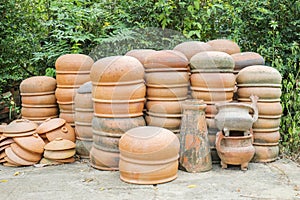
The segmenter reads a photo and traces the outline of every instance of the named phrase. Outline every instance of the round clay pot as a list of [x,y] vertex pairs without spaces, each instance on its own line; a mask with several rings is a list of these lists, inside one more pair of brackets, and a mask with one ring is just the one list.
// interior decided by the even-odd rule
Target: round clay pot
[[120,156],[120,163],[119,167],[121,180],[131,183],[140,184],[156,184],[171,181],[177,177],[179,152],[179,148],[180,146],[179,141],[176,135],[170,131],[159,127],[144,126],[135,128],[128,131],[122,136],[119,142]]
[[96,99],[111,100],[130,100],[144,98],[146,93],[146,87],[144,83],[144,80],[140,83],[119,85],[94,85],[93,88],[92,93],[92,97]]
[[200,52],[211,51],[213,50],[211,46],[208,44],[203,42],[197,41],[186,41],[188,42],[183,42],[174,47],[174,51],[175,50],[182,52],[187,58],[189,60],[196,54]]
[[145,99],[143,97],[142,99],[128,100],[105,100],[93,99],[94,103],[94,115],[100,117],[133,117],[142,116],[143,114],[144,103]]
[[235,77],[233,73],[221,73],[215,72],[217,73],[196,73],[191,75],[191,84],[193,87],[208,88],[234,88],[235,84]]
[[28,166],[33,165],[37,162],[32,162],[24,159],[15,154],[12,150],[11,147],[9,147],[5,149],[5,152],[8,158],[12,161],[14,162],[12,163],[17,163],[19,165]]
[[190,61],[190,65],[192,70],[192,72],[232,72],[234,67],[234,62],[231,56],[226,53],[222,52],[213,51],[209,51],[207,52],[202,52],[198,53],[192,57]]
[[253,130],[258,132],[262,132],[270,130],[270,131],[273,130],[278,130],[278,129],[280,125],[281,118],[280,117],[278,118],[263,118],[259,116],[257,121],[253,124]]
[[85,123],[91,123],[91,122],[93,118],[93,109],[88,109],[82,108],[84,109],[76,108],[75,111],[74,120],[76,124],[76,122]]
[[40,153],[35,153],[27,150],[23,148],[17,144],[16,143],[12,143],[10,146],[13,152],[19,157],[25,160],[32,162],[37,162],[42,159],[42,154]]
[[188,86],[187,84],[173,85],[164,85],[166,86],[160,85],[153,85],[147,84],[147,98],[151,99],[152,100],[156,100],[161,98],[172,99],[178,99],[187,98],[188,90]]
[[58,108],[56,107],[52,107],[48,108],[44,107],[25,107],[23,106],[21,110],[22,117],[23,116],[28,118],[32,117],[39,118],[44,117],[48,117],[53,116],[58,114]]
[[59,87],[71,87],[69,88],[75,87],[79,87],[84,83],[90,81],[90,71],[56,71],[56,75],[57,85]]
[[215,51],[219,51],[224,52],[229,54],[233,54],[238,53],[240,52],[240,48],[237,43],[234,42],[230,40],[224,39],[214,39],[216,40],[211,40],[207,42],[212,48]]
[[92,85],[91,81],[89,82],[87,82],[81,85],[77,91],[77,92],[74,98],[75,107],[77,108],[86,109],[93,109],[92,94]]
[[44,147],[45,150],[58,151],[63,150],[74,149],[76,146],[77,145],[73,142],[69,140],[61,138],[57,138],[51,141],[47,144]]
[[212,102],[227,101],[231,101],[233,97],[233,88],[231,89],[230,87],[229,89],[225,88],[218,88],[212,89],[208,88],[192,87],[191,86],[192,92],[192,97],[196,99],[201,99],[206,102]]
[[148,55],[143,64],[146,69],[151,68],[187,68],[189,63],[188,64],[188,60],[184,54],[178,51],[172,50],[160,50],[162,51],[157,51],[152,53],[149,55]]
[[93,59],[87,55],[81,54],[66,54],[61,56],[56,60],[55,65],[55,67],[57,71],[90,71],[91,68],[94,63]]
[[120,134],[113,134],[104,132],[96,131],[94,129],[93,134],[93,145],[98,149],[108,152],[119,152],[119,144]]
[[148,112],[146,117],[145,117],[147,125],[150,126],[155,126],[164,128],[168,129],[175,130],[179,129],[181,122],[181,115],[169,115],[156,113],[152,113]]
[[[258,112],[259,112],[259,116],[265,118],[263,117],[268,117],[270,118],[272,116],[276,118],[278,118],[282,113],[282,107],[280,103],[281,102],[257,102]],[[246,101],[242,103],[245,103],[250,104],[250,102]]]
[[92,124],[90,123],[75,122],[75,131],[76,137],[84,139],[88,139],[93,137],[92,128]]
[[152,85],[178,85],[185,84],[189,83],[189,75],[186,68],[184,68],[176,70],[177,69],[173,70],[169,68],[158,68],[153,69],[150,69],[146,70],[145,79],[146,83]]
[[13,121],[5,127],[3,131],[5,137],[5,134],[24,133],[27,132],[35,131],[35,130],[38,126],[37,124],[33,122],[26,119],[18,119]]
[[89,158],[90,151],[92,147],[93,143],[93,141],[88,141],[77,139],[76,142],[76,154],[77,154],[82,158]]
[[90,154],[90,160],[91,166],[97,169],[104,170],[119,170],[119,153],[113,152],[108,152],[98,149],[93,146],[91,149]]
[[21,98],[22,102],[22,104],[29,105],[51,105],[56,104],[56,98],[53,90],[53,94],[37,95],[26,95],[26,93],[23,94]]
[[48,159],[58,160],[59,159],[65,159],[73,157],[75,155],[76,151],[75,149],[69,149],[65,150],[45,150],[44,153],[44,157]]
[[235,63],[234,71],[238,71],[246,67],[254,65],[263,65],[265,64],[265,60],[264,59],[260,54],[253,52],[243,52],[239,53],[236,53],[231,55]]
[[279,152],[279,148],[278,143],[254,143],[253,145],[255,149],[255,154],[252,160],[254,162],[260,162],[262,163],[275,161],[278,157]]
[[59,108],[60,110],[71,111],[73,111],[75,109],[75,105],[74,102],[62,102],[58,101],[57,104],[58,102]]
[[24,92],[25,93],[31,93],[29,94],[35,93],[39,93],[50,92],[55,91],[56,87],[56,81],[54,78],[46,76],[33,76],[22,81],[20,85],[20,91],[22,96]]
[[18,137],[14,137],[13,140],[21,147],[26,150],[31,151],[29,152],[39,153],[39,154],[43,153],[44,149],[45,143],[41,137],[36,133],[31,136]]
[[72,102],[74,101],[74,97],[78,89],[79,88],[68,88],[58,87],[55,92],[55,95],[58,102]]
[[255,95],[259,97],[259,101],[268,100],[276,101],[280,100],[281,92],[281,88],[277,87],[239,87],[237,91],[238,98],[243,98],[241,99],[249,98],[251,95]]
[[139,60],[142,64],[144,64],[146,60],[149,55],[155,52],[155,50],[149,49],[134,49],[129,51],[124,55],[134,57]]
[[93,65],[90,75],[92,82],[98,83],[99,82],[103,83],[120,82],[127,82],[131,81],[142,80],[144,76],[144,68],[142,64],[135,58],[130,56],[113,56],[109,57],[106,57],[99,60]]
[[161,100],[150,100],[146,102],[146,107],[148,111],[153,113],[170,114],[181,114],[182,110],[182,102],[184,101],[164,101],[163,99]]
[[278,143],[279,139],[280,139],[280,135],[279,131],[272,131],[270,132],[255,132],[253,133],[254,137],[254,142],[257,143]]
[[236,79],[238,86],[267,86],[280,87],[282,78],[280,73],[279,72],[279,71],[272,67],[261,65],[253,65],[255,66],[250,66],[243,69],[239,72]]

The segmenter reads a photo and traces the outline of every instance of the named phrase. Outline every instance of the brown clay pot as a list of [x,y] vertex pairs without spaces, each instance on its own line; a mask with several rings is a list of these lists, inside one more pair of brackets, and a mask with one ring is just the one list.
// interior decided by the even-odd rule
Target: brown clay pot
[[239,53],[231,54],[232,57],[235,63],[234,71],[238,71],[246,67],[254,65],[263,65],[265,64],[265,60],[264,59],[260,54],[253,52],[243,52]]
[[233,54],[238,53],[240,52],[240,48],[237,43],[234,42],[230,40],[224,39],[214,39],[216,40],[211,40],[207,42],[212,48],[215,51],[219,51],[224,52],[229,54]]
[[200,52],[211,51],[213,50],[211,46],[208,44],[203,42],[197,41],[186,41],[188,42],[183,42],[174,47],[174,51],[175,50],[182,52],[188,59],[189,60],[196,54]]
[[22,166],[20,165],[27,166],[33,165],[37,162],[32,162],[24,159],[15,154],[12,150],[11,147],[9,147],[5,149],[5,152],[7,156],[13,163]]
[[61,138],[57,138],[53,140],[44,146],[45,151],[46,150],[57,151],[63,150],[74,149],[76,146],[77,145],[73,142],[69,140]]
[[[258,112],[259,112],[259,116],[265,118],[263,117],[274,116],[276,118],[280,117],[282,113],[282,107],[280,103],[281,102],[257,102]],[[245,103],[250,104],[250,102],[246,101],[242,103]]]
[[20,91],[22,96],[24,92],[25,93],[30,93],[30,94],[34,93],[38,93],[51,92],[55,91],[56,87],[56,81],[54,78],[46,76],[33,76],[22,81],[20,85]]
[[63,159],[67,159],[73,157],[75,155],[76,151],[75,149],[69,149],[65,150],[45,150],[44,153],[44,157],[48,159],[58,160]]
[[217,73],[196,73],[191,75],[191,84],[193,87],[208,88],[234,88],[235,84],[235,77],[233,73],[221,73],[215,72]]
[[154,113],[147,112],[148,115],[145,117],[147,125],[150,126],[155,126],[164,128],[172,130],[176,130],[179,129],[181,122],[181,115],[168,115],[164,114]]
[[276,101],[280,101],[281,92],[281,88],[279,87],[239,87],[237,91],[238,98],[244,99],[248,99],[251,95],[255,95],[259,97],[259,101],[263,102],[264,100],[267,101],[275,102]]
[[254,137],[254,142],[257,143],[278,143],[279,139],[280,139],[280,135],[279,131],[272,131],[270,132],[255,132],[253,133]]
[[58,102],[72,102],[74,101],[74,97],[78,89],[79,88],[68,88],[58,87],[55,92],[55,95]]
[[60,110],[71,111],[73,111],[75,109],[75,105],[74,102],[63,102],[57,101],[58,105]]
[[139,60],[143,65],[147,59],[147,57],[151,54],[155,52],[155,50],[149,49],[134,49],[129,51],[124,55],[134,57]]
[[253,136],[251,135],[247,136],[231,137],[233,136],[225,137],[222,132],[218,132],[217,134],[216,143],[216,148],[221,161],[222,168],[227,168],[227,164],[237,165],[241,165],[241,169],[243,170],[247,170],[248,166],[248,164],[253,157],[255,153],[255,150],[252,144]]
[[61,159],[54,159],[53,161],[60,163],[71,163],[75,162],[75,158],[73,157],[69,157],[71,158]]
[[147,84],[147,98],[154,100],[162,98],[169,99],[178,99],[187,98],[188,92],[188,86],[187,84],[173,85],[164,85],[166,86],[160,85],[153,85]]
[[76,108],[75,111],[74,120],[76,124],[76,122],[87,123],[91,123],[91,122],[93,118],[93,109],[88,109],[82,108],[84,109],[78,108]]
[[71,87],[69,88],[75,87],[79,87],[84,83],[90,81],[90,71],[56,71],[56,75],[57,85],[59,87]]
[[44,149],[45,143],[41,137],[36,133],[31,136],[18,137],[14,137],[13,139],[19,146],[28,151],[35,153],[39,153],[39,154],[43,153]]
[[75,112],[73,111],[64,110],[60,110],[59,118],[65,119],[67,123],[71,124],[75,124],[74,123]]
[[214,118],[215,116],[218,112],[217,108],[215,104],[207,104],[207,106],[205,110],[205,113],[206,117]]
[[191,86],[192,92],[192,97],[196,99],[200,99],[205,101],[206,102],[214,102],[227,101],[231,101],[233,97],[233,87],[232,89],[222,88],[218,88],[212,89],[208,88],[192,87]]
[[257,132],[258,132],[275,131],[279,129],[281,118],[272,118],[272,115],[271,118],[263,118],[259,116],[257,121],[253,124],[253,130]]
[[92,94],[92,85],[91,81],[90,81],[81,85],[78,89],[76,94],[74,98],[75,107],[77,108],[86,109],[93,109]]
[[99,60],[94,64],[91,70],[90,76],[93,83],[97,83],[99,82],[103,83],[120,82],[139,81],[143,79],[144,75],[144,70],[143,66],[136,58],[129,56],[113,56],[109,57],[106,57]]
[[108,152],[98,149],[93,146],[91,149],[90,154],[90,160],[91,166],[97,169],[104,170],[119,170],[119,153],[113,152]]
[[156,68],[154,69],[148,69],[146,70],[145,79],[146,83],[152,85],[178,85],[185,84],[189,83],[189,75],[186,68],[179,69],[175,68]]
[[119,152],[119,140],[122,134],[115,134],[103,132],[93,130],[93,145],[98,149],[108,152]]
[[93,59],[87,55],[81,54],[66,54],[61,56],[56,60],[55,65],[55,67],[57,71],[89,71],[94,63]]
[[255,154],[252,160],[254,162],[262,162],[262,163],[275,161],[278,157],[279,152],[279,148],[278,143],[254,143],[253,145],[255,149]]
[[0,147],[6,147],[11,144],[15,142],[14,141],[12,138],[7,138],[3,139],[0,143]]
[[75,131],[76,137],[83,139],[92,139],[93,137],[92,128],[92,124],[90,123],[79,122],[75,122]]
[[148,100],[146,103],[146,107],[148,111],[153,113],[170,114],[181,114],[182,110],[182,102],[184,101],[164,101],[164,99],[160,99],[162,100]]
[[[50,108],[42,107],[25,107],[23,106],[21,110],[22,117],[23,116],[29,118],[33,117],[35,118],[50,117],[58,114],[58,108],[56,107],[48,107]],[[56,106],[55,104],[54,106]]]
[[77,139],[76,142],[76,154],[77,154],[82,158],[89,158],[90,151],[92,147],[93,143],[93,141],[88,141]]
[[32,162],[37,162],[42,159],[42,154],[40,153],[35,153],[27,150],[23,148],[16,143],[12,143],[10,146],[13,152],[19,157],[25,160]]
[[162,128],[145,126],[135,128],[128,131],[122,136],[119,143],[120,155],[120,179],[126,182],[138,184],[156,184],[171,181],[177,177],[179,155],[178,154],[180,145],[177,136],[170,131]]
[[13,121],[5,127],[3,131],[5,137],[6,133],[7,134],[9,138],[9,134],[12,134],[23,133],[35,131],[35,130],[38,126],[37,124],[31,121],[24,119],[18,119]]
[[51,105],[56,104],[56,98],[53,90],[53,94],[37,95],[26,95],[26,93],[23,93],[21,98],[22,102],[22,104],[29,105]]

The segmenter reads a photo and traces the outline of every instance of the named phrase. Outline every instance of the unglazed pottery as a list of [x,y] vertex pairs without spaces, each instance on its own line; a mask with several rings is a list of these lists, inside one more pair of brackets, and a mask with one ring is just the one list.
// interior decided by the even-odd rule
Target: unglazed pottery
[[90,141],[81,140],[77,138],[76,141],[76,154],[77,154],[82,158],[89,158],[91,147],[92,149],[93,142],[92,140]]
[[103,150],[98,149],[93,146],[91,149],[90,154],[90,160],[91,166],[97,169],[104,170],[119,170],[119,153],[113,152],[101,151]]
[[21,112],[22,116],[29,118],[33,117],[35,118],[50,117],[58,114],[58,109],[56,105],[53,105],[56,107],[26,107],[23,105]]
[[145,118],[148,126],[155,126],[165,128],[171,130],[177,130],[180,128],[181,120],[181,114],[176,114],[172,115],[155,113],[147,112],[147,114]]
[[75,111],[74,120],[76,124],[76,122],[87,123],[91,123],[93,116],[93,109],[89,109],[77,107],[76,109],[75,107]]
[[213,88],[229,88],[233,89],[235,85],[235,77],[233,73],[220,73],[217,72],[213,73],[196,73],[192,74],[190,78],[191,80],[191,84],[193,87],[208,88],[208,89]]
[[280,138],[280,134],[278,130],[276,131],[270,131],[260,132],[254,131],[253,133],[254,139],[254,143],[278,143],[278,142]]
[[92,138],[93,137],[92,130],[92,125],[91,120],[92,120],[91,118],[90,123],[84,122],[75,122],[75,131],[76,137],[86,139]]
[[255,149],[255,154],[252,160],[254,162],[262,162],[262,163],[275,161],[278,157],[279,151],[279,147],[278,143],[254,143],[253,145]]
[[10,146],[13,152],[19,157],[25,160],[32,162],[37,162],[42,159],[42,154],[40,153],[35,153],[27,150],[23,148],[16,143],[12,143]]
[[263,65],[265,64],[265,60],[264,59],[260,54],[253,52],[243,52],[239,53],[231,54],[232,57],[235,63],[234,71],[238,71],[246,67],[254,65]]
[[189,81],[189,75],[187,69],[188,68],[155,68],[153,69],[146,69],[145,80],[147,84],[156,85],[170,85],[187,84]]
[[234,89],[232,88],[207,88],[195,87],[191,87],[192,91],[192,96],[194,99],[198,99],[203,100],[206,102],[225,102],[232,101],[234,92],[233,94]]
[[119,152],[119,140],[122,134],[113,134],[94,130],[93,133],[93,145],[98,149],[109,152]]
[[35,164],[37,162],[34,162],[28,161],[18,156],[12,151],[11,147],[9,147],[5,149],[5,152],[7,156],[9,159],[10,160],[14,163],[18,164],[19,165],[27,166]]
[[236,43],[233,41],[225,39],[214,39],[216,40],[211,40],[207,42],[212,48],[215,51],[219,51],[224,52],[230,54],[238,53],[240,52],[240,48],[237,43]]
[[[280,102],[259,102],[259,100],[258,99],[257,106],[259,114],[259,116],[265,118],[263,117],[268,117],[277,118],[281,116],[282,114],[282,107]],[[251,102],[247,101],[243,101],[243,103],[251,104]]]
[[188,84],[170,85],[157,85],[147,84],[147,98],[150,99],[154,100],[162,98],[169,99],[180,99],[187,98],[188,92]]
[[75,143],[69,140],[61,138],[57,138],[55,139],[44,146],[45,151],[46,150],[50,150],[55,151],[61,150],[74,149],[76,147]]
[[257,121],[253,124],[253,130],[258,132],[273,131],[271,130],[275,131],[279,129],[281,119],[279,115],[279,118],[278,116],[274,118],[272,116],[268,117],[267,116],[263,117],[261,117],[259,116]]
[[71,87],[69,88],[75,87],[79,87],[84,83],[90,81],[90,71],[56,71],[56,75],[57,85],[59,87]]
[[55,92],[55,95],[58,102],[72,102],[74,101],[74,97],[76,93],[78,88],[74,87],[75,88],[70,88],[58,87]]
[[58,105],[59,105],[59,109],[62,110],[66,110],[73,111],[75,108],[75,104],[72,100],[72,102],[63,102],[57,101]]
[[55,67],[57,71],[89,71],[94,63],[93,59],[87,55],[81,54],[66,54],[61,56],[56,60],[55,65]]
[[65,110],[60,110],[59,118],[65,119],[67,123],[71,124],[69,125],[74,125],[74,123],[75,111]]
[[265,101],[276,102],[280,101],[281,92],[281,88],[279,87],[254,87],[256,86],[250,87],[240,87],[238,86],[237,94],[239,99],[248,99],[251,95],[255,95],[259,97],[259,101]]
[[38,126],[37,124],[31,121],[24,119],[18,119],[13,121],[5,127],[3,131],[5,137],[5,134],[10,135],[8,134],[24,133],[28,132],[35,131],[35,130]]
[[46,76],[33,76],[22,81],[20,85],[20,89],[21,95],[24,93],[31,93],[29,94],[35,93],[39,93],[55,91],[56,87],[56,81],[54,78]]
[[45,150],[44,153],[44,157],[48,159],[56,160],[61,159],[66,159],[70,158],[74,156],[76,152],[75,147],[74,149],[60,150]]
[[51,105],[56,104],[56,98],[53,89],[53,93],[52,94],[38,95],[27,95],[26,93],[22,93],[22,98],[21,96],[22,104],[29,105]]
[[149,55],[153,53],[154,51],[155,53],[155,50],[149,49],[134,49],[129,51],[124,55],[134,57],[139,60],[142,64],[144,64],[148,56]]
[[39,153],[39,154],[43,153],[44,149],[45,143],[41,137],[36,133],[31,136],[15,137],[13,139],[18,145],[24,149],[34,153]]
[[153,113],[170,114],[181,114],[182,110],[182,102],[184,102],[185,101],[173,100],[174,101],[167,100],[167,101],[162,98],[161,100],[148,100],[146,103],[146,107],[148,111]]
[[197,41],[186,41],[188,42],[183,42],[174,47],[174,51],[175,50],[182,52],[188,59],[189,60],[196,54],[200,52],[211,51],[213,50],[211,46],[208,44],[203,42]]

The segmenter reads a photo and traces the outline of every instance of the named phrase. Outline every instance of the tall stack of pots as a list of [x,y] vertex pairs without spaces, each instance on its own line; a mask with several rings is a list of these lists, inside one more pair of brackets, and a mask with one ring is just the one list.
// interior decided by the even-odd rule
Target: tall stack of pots
[[208,105],[205,111],[208,128],[208,135],[210,142],[211,148],[212,158],[214,162],[219,161],[216,151],[215,146],[215,142],[216,134],[218,131],[214,119],[217,112],[216,103],[226,102],[230,102],[233,100],[233,96],[235,84],[235,77],[233,73],[234,63],[232,57],[228,54],[223,52],[211,51],[197,53],[197,54],[192,57],[190,61],[191,73],[192,73],[190,78],[191,82],[192,96],[196,99],[202,100]]
[[238,96],[238,101],[246,103],[250,101],[249,98],[251,95],[255,95],[259,97],[258,104],[257,102],[259,116],[257,121],[253,124],[254,144],[256,151],[253,161],[258,162],[267,162],[274,161],[278,157],[279,149],[278,142],[280,138],[279,128],[282,111],[282,107],[280,103],[281,89],[281,76],[279,72],[274,68],[262,65],[253,65],[255,66],[250,66],[243,69],[239,72],[236,79],[238,88],[237,92]]
[[144,69],[142,64],[135,58],[128,56],[113,56],[100,59],[93,66],[91,70],[91,80],[93,85],[92,90],[92,96],[94,112],[94,117],[92,121],[93,142],[93,146],[90,152],[91,165],[97,169],[108,170],[118,170],[119,164],[119,138],[128,130],[140,126],[144,126],[145,122],[143,116],[143,111],[145,99],[146,89],[144,82]]
[[22,106],[21,110],[22,118],[26,119],[40,123],[48,118],[53,118],[58,117],[58,107],[56,101],[55,93],[56,85],[56,81],[54,78],[45,76],[33,76],[22,81],[20,85],[20,89],[22,100]]
[[93,111],[92,90],[92,82],[88,82],[82,85],[81,85],[79,89],[78,89],[74,99],[75,105],[75,122],[76,144],[76,151],[78,155],[83,158],[89,158],[89,153],[91,149],[93,141],[92,127]]
[[80,54],[68,54],[60,56],[57,60],[55,64],[56,72],[57,88],[55,93],[60,110],[60,114],[59,117],[64,119],[74,127],[74,116],[75,112],[74,107],[74,97],[78,88],[84,83],[90,81],[90,70],[94,62],[92,58],[86,55]]

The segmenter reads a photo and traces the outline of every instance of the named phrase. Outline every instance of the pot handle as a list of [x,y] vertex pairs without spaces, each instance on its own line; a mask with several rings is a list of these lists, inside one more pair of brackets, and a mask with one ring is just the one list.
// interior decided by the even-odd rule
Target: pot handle
[[224,138],[224,136],[222,132],[223,131],[219,131],[216,136],[216,143],[215,141],[216,145],[216,149],[221,152],[222,152],[221,147],[221,142]]
[[258,111],[257,102],[259,98],[259,97],[255,95],[251,95],[250,98],[252,103],[251,106],[254,112],[253,119],[253,123],[257,121],[258,117],[258,113],[259,115]]
[[61,128],[61,131],[66,134],[67,132],[68,134],[68,128],[64,126]]

